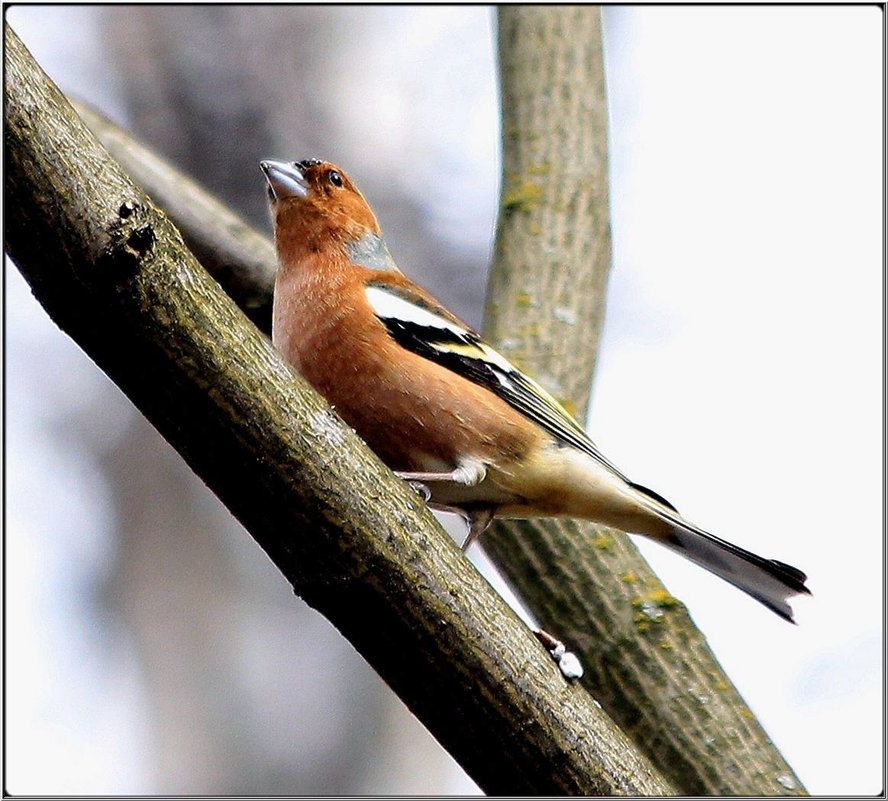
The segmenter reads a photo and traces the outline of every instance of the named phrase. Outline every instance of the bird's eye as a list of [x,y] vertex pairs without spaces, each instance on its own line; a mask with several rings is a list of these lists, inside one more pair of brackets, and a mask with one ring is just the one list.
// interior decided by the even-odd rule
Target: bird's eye
[[328,173],[328,179],[330,183],[337,187],[342,187],[344,182],[340,173],[334,170],[333,170]]

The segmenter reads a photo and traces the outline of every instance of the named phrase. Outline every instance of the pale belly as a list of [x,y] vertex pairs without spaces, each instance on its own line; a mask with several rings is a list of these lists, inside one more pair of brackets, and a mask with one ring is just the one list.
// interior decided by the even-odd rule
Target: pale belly
[[[662,523],[646,504],[640,501],[638,493],[607,468],[579,451],[554,444],[537,452],[533,459],[516,464],[496,466],[488,465],[486,478],[474,487],[448,482],[426,482],[432,496],[430,503],[437,506],[464,509],[495,507],[497,517],[522,518],[542,516],[583,518],[631,532],[653,533],[661,528]],[[430,465],[429,469],[441,469]]]

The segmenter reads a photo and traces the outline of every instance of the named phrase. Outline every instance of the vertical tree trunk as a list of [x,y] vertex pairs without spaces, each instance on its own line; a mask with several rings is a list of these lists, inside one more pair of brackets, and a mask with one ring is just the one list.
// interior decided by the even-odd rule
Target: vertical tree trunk
[[[535,376],[582,420],[588,399],[604,312],[604,295],[610,263],[607,151],[607,109],[599,8],[504,6],[498,10],[503,132],[503,192],[487,311],[486,334],[504,354]],[[498,522],[480,541],[542,625],[580,654],[587,670],[583,682],[613,718],[682,792],[690,794],[805,794],[801,784],[724,673],[681,603],[667,592],[625,534],[583,523],[541,520]]]

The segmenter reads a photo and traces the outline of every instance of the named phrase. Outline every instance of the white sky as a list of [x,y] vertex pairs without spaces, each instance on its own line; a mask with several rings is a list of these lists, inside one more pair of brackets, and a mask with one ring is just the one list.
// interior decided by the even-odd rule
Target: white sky
[[644,542],[641,547],[671,588],[684,599],[727,671],[812,793],[874,793],[882,789],[882,686],[879,656],[883,649],[882,398],[883,200],[881,14],[876,8],[644,8],[627,19],[624,68],[610,72],[612,94],[626,86],[627,131],[613,130],[615,259],[608,324],[591,416],[591,429],[600,446],[626,471],[661,492],[694,520],[726,538],[805,569],[815,596],[797,603],[799,627],[786,626],[719,581]]
[[[882,506],[883,99],[881,12],[875,7],[833,7],[609,8],[605,13],[610,95],[614,260],[606,327],[590,420],[592,438],[626,473],[672,500],[689,518],[723,537],[806,570],[815,597],[797,604],[799,627],[789,626],[731,587],[654,546],[640,545],[671,590],[685,602],[733,680],[812,794],[875,794],[883,788],[882,684],[884,556]],[[8,399],[8,725],[10,765],[23,780],[42,769],[47,747],[70,761],[60,771],[95,793],[148,788],[143,766],[130,758],[140,742],[137,681],[98,679],[81,653],[85,610],[70,606],[70,563],[47,570],[38,532],[51,529],[88,570],[93,547],[74,515],[54,513],[83,503],[101,517],[102,500],[85,501],[76,491],[82,465],[67,464],[63,444],[41,428],[41,388],[11,384]],[[390,32],[384,45],[365,51],[362,69],[346,87],[357,142],[371,142],[374,162],[400,158],[411,148],[438,153],[402,178],[428,187],[429,212],[459,241],[487,236],[496,198],[495,102],[488,14],[483,8],[382,10],[375,29]],[[29,300],[14,274],[8,302],[8,368],[39,350],[63,367],[80,358]],[[70,69],[70,24],[51,26],[18,8],[9,20],[48,71]],[[28,498],[31,477],[55,470],[72,498],[49,506]],[[441,122],[436,103],[477,74],[460,118]],[[379,133],[400,130],[406,95],[419,121],[418,142]],[[89,387],[67,386],[48,401],[89,402]],[[97,713],[86,725],[72,725],[72,715],[85,707]],[[429,65],[452,56],[453,72],[434,72]],[[375,103],[373,115],[360,110],[361,97]],[[350,162],[367,158],[356,145]],[[371,86],[384,87],[377,103]]]

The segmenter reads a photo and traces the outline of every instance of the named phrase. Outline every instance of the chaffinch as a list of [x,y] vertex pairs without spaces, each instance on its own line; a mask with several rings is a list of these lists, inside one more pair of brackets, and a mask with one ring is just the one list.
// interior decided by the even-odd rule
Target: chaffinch
[[273,342],[279,350],[334,407],[389,467],[405,480],[421,485],[432,508],[463,514],[470,526],[464,549],[484,531],[494,517],[556,516],[582,518],[653,539],[727,580],[791,622],[790,596],[807,593],[805,573],[779,561],[763,558],[710,534],[684,519],[664,497],[630,480],[600,452],[581,427],[548,392],[485,343],[480,336],[397,269],[371,207],[347,175],[333,163],[311,159],[298,162],[263,161],[279,262],[273,301]]

